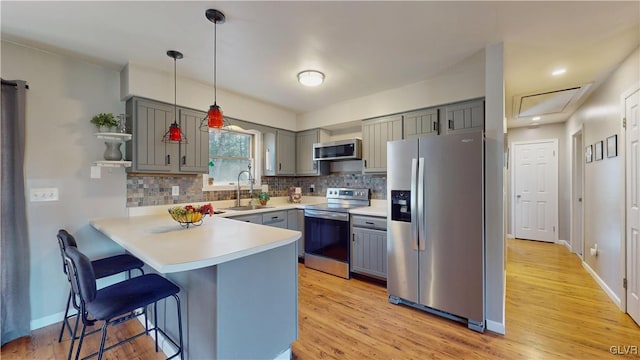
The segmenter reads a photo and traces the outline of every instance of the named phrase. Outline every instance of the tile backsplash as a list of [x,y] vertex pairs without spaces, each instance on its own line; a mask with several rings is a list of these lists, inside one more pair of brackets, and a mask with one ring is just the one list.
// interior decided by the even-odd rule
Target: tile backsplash
[[[127,174],[127,207],[134,207],[181,203],[236,199],[236,190],[209,191],[202,192],[202,179],[200,175],[165,175]],[[274,197],[287,196],[289,187],[302,187],[303,196],[325,196],[327,187],[342,187],[369,188],[371,192],[371,199],[386,199],[386,174],[380,174],[372,175],[335,173],[326,176],[308,177],[269,177],[265,176],[261,178],[262,184],[269,185],[269,194]],[[172,186],[180,186],[180,196],[171,196]],[[249,190],[241,190],[241,198],[249,198]],[[309,190],[313,184],[315,188],[313,193]]]

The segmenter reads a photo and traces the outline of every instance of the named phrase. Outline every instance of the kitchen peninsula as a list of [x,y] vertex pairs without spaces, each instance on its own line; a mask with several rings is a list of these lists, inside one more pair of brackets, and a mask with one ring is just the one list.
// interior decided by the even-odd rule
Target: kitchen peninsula
[[[296,240],[300,238],[301,232],[247,223],[219,217],[205,218],[201,226],[183,228],[171,219],[168,214],[97,219],[90,222],[93,227],[145,262],[145,270],[159,273],[176,283],[181,289],[180,295],[183,315],[185,358],[196,359],[222,359],[241,358],[260,359],[289,358],[291,343],[297,339],[298,310],[297,299],[297,257]],[[172,311],[165,311],[159,303],[159,321],[170,335],[177,338],[177,323]]]

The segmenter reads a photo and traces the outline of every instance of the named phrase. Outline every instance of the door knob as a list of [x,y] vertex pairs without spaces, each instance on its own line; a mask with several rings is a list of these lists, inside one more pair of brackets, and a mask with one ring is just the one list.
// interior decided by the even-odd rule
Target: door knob
[[521,195],[519,194],[515,196],[518,198],[521,198]]

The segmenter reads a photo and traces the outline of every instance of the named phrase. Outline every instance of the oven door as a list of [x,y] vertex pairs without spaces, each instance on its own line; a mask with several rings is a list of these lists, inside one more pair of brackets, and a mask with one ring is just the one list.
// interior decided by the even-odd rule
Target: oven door
[[350,241],[349,232],[349,217],[348,213],[333,212],[329,211],[309,210],[305,210],[305,253],[339,261],[349,264]]

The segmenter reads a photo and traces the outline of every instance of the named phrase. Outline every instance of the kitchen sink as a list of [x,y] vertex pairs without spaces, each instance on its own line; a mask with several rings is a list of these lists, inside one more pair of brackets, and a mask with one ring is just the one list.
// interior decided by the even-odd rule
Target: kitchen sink
[[225,208],[225,210],[231,210],[240,211],[253,210],[269,208],[273,208],[273,206],[252,205],[251,205],[247,205],[243,206],[237,206],[233,207]]

